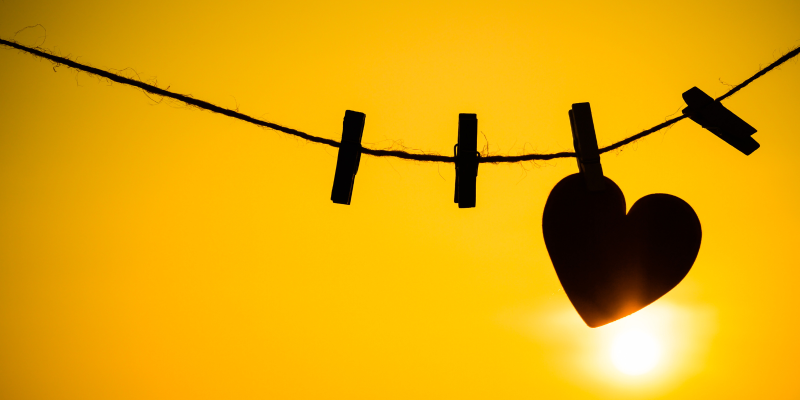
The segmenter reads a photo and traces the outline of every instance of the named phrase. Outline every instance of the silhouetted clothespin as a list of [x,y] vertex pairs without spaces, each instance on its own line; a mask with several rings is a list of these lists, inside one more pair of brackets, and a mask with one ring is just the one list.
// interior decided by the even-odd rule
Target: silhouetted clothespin
[[477,125],[478,123],[476,114],[463,114],[459,114],[458,137],[458,142],[454,149],[456,172],[455,195],[454,202],[458,203],[460,208],[471,208],[475,207],[476,201],[476,180],[478,172],[477,131]]
[[749,155],[759,148],[760,144],[751,137],[757,130],[751,126],[697,87],[685,91],[682,96],[688,106],[682,110],[682,113],[744,154]]
[[577,155],[577,159],[579,170],[584,177],[589,191],[601,191],[605,189],[604,179],[593,121],[589,102],[573,104],[569,114],[575,151]]
[[347,110],[344,117],[342,137],[339,148],[334,180],[331,199],[334,203],[350,205],[354,184],[354,180],[360,163],[361,153],[361,141],[365,123],[365,114],[355,111]]

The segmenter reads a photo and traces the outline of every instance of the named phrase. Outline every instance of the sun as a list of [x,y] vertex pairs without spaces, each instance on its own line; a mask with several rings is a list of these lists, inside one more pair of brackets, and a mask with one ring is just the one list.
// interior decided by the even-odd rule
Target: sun
[[611,350],[611,358],[614,365],[622,372],[628,375],[640,375],[648,372],[656,366],[661,356],[661,348],[657,340],[651,335],[645,332],[638,330],[629,330],[619,333],[613,342]]

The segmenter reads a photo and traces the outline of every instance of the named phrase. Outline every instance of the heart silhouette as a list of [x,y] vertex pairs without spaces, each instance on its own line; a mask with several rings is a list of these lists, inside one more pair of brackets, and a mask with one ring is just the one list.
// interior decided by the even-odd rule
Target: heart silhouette
[[673,288],[687,275],[698,254],[702,235],[700,221],[691,206],[680,198],[666,194],[651,194],[638,200],[627,215],[624,194],[613,181],[605,177],[605,191],[589,192],[582,174],[575,174],[562,179],[552,190],[545,205],[542,223],[544,240],[559,279],[568,297],[583,320],[590,327],[598,327],[636,312],[661,297]]

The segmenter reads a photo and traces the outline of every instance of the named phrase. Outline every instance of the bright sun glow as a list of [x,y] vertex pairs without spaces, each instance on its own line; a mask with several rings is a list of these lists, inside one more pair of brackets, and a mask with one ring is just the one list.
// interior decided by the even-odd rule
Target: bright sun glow
[[613,364],[622,372],[629,375],[640,375],[649,371],[654,368],[659,360],[661,354],[661,350],[659,344],[653,336],[641,331],[631,330],[620,333],[614,341],[611,350],[611,356]]

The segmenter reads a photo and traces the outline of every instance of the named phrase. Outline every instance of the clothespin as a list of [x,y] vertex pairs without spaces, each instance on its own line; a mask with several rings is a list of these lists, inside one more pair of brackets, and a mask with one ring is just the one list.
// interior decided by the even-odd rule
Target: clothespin
[[687,116],[702,127],[708,130],[744,154],[749,155],[759,148],[760,144],[750,136],[758,131],[697,87],[693,88],[683,93],[682,97],[688,106],[681,111]]
[[577,160],[580,173],[583,175],[589,191],[601,191],[605,189],[604,179],[593,121],[589,102],[573,104],[569,114],[575,151],[577,155]]
[[365,123],[365,114],[355,111],[347,110],[344,117],[342,137],[339,148],[331,199],[334,203],[350,205],[354,184],[354,180],[360,163],[361,153],[361,141]]
[[478,123],[476,114],[463,114],[459,114],[458,137],[458,142],[454,148],[456,173],[455,192],[454,202],[459,204],[459,208],[471,208],[475,207],[476,201],[476,179],[478,172],[478,158],[480,155],[477,150],[477,127]]

